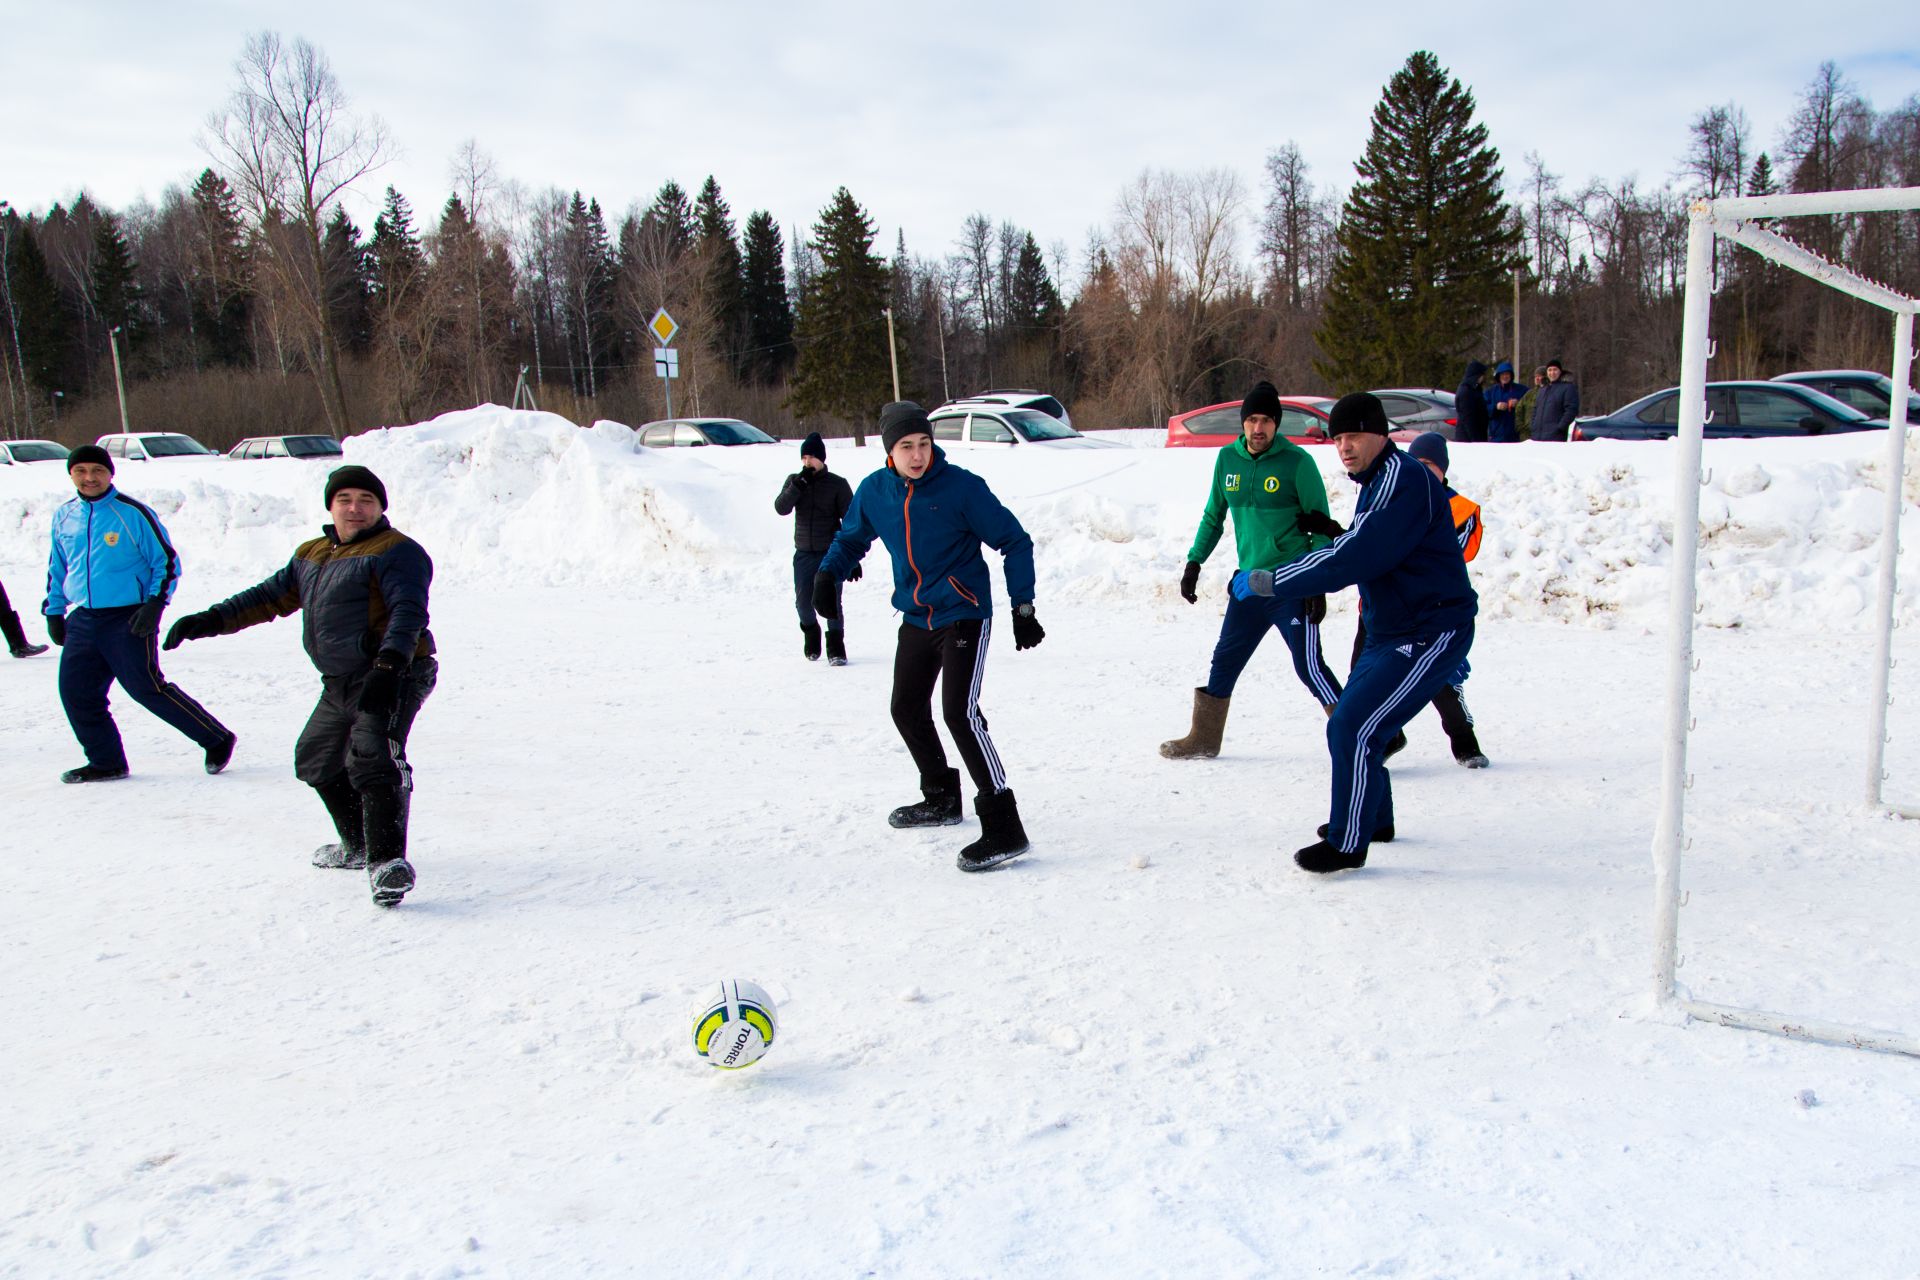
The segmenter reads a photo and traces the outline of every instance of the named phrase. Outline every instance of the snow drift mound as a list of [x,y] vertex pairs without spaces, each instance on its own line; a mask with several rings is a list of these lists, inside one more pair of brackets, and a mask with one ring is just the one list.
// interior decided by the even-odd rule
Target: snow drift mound
[[[604,420],[584,430],[557,416],[486,406],[348,439],[347,458],[374,468],[389,487],[394,522],[424,542],[443,581],[679,591],[723,589],[786,596],[792,524],[772,511],[772,498],[798,459],[793,445],[663,450],[639,449],[632,429]],[[1485,618],[1543,618],[1656,625],[1664,618],[1671,547],[1673,445],[1600,442],[1576,445],[1454,446],[1451,480],[1484,508],[1488,534],[1472,570]],[[1702,506],[1701,618],[1707,625],[1867,626],[1882,522],[1883,438],[1871,434],[1807,440],[1709,442]],[[983,474],[1036,538],[1041,599],[1181,607],[1174,592],[1210,482],[1213,450],[1054,451],[1027,449],[954,451],[950,460]],[[123,464],[118,482],[162,514],[189,568],[188,602],[271,571],[325,520],[319,497],[328,464],[279,461]],[[57,465],[0,468],[0,560],[19,597],[38,590],[51,511],[72,493]],[[830,441],[829,464],[856,484],[883,460],[879,447]],[[1337,518],[1350,518],[1354,491],[1331,450],[1315,449]],[[1903,542],[1920,548],[1920,449],[1910,444]],[[1217,598],[1232,561],[1230,539],[1209,564],[1202,586]],[[1920,568],[1911,554],[1901,582],[1911,586]],[[1910,589],[1898,609],[1903,620],[1916,616]]]

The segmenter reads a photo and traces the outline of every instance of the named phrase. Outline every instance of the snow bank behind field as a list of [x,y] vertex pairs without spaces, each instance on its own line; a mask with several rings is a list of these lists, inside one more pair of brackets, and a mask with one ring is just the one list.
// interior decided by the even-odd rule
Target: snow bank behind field
[[[681,590],[785,590],[792,522],[773,513],[772,498],[798,459],[793,446],[640,450],[629,427],[603,420],[584,430],[557,416],[488,406],[348,439],[347,457],[380,473],[392,498],[393,521],[428,546],[441,576],[471,582]],[[1488,534],[1472,570],[1485,618],[1551,618],[1659,625],[1665,614],[1672,523],[1674,445],[1600,442],[1576,445],[1454,446],[1452,482],[1484,507]],[[1868,625],[1877,567],[1885,440],[1874,434],[1817,440],[1709,442],[1702,505],[1701,621],[1709,625]],[[955,450],[949,460],[983,474],[1037,540],[1041,598],[1170,606],[1209,483],[1213,451],[1140,448],[1121,451]],[[211,586],[264,576],[323,523],[324,462],[125,463],[118,481],[162,514],[188,566],[187,600],[199,602]],[[50,515],[72,492],[57,466],[0,469],[0,563],[21,599],[38,592]],[[855,484],[882,461],[879,447],[829,443],[830,464]],[[1354,492],[1331,449],[1315,449],[1337,517],[1350,517]],[[1910,443],[1903,539],[1911,547],[1920,531],[1920,450]],[[1211,561],[1202,583],[1216,592],[1231,568],[1231,541]],[[1920,574],[1909,556],[1903,587]],[[1906,590],[1898,614],[1916,616]]]

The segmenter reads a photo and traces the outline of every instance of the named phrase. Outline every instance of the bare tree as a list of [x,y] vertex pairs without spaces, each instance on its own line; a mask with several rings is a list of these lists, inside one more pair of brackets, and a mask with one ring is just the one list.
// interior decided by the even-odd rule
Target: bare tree
[[290,310],[312,355],[326,417],[335,434],[346,435],[350,425],[341,375],[338,344],[330,322],[322,249],[325,212],[356,182],[384,162],[388,147],[385,127],[377,117],[354,115],[325,54],[302,38],[286,44],[276,32],[260,32],[248,38],[236,66],[240,81],[225,108],[209,116],[205,146],[263,230],[284,228],[284,233],[263,235],[262,265],[273,278],[274,292]]

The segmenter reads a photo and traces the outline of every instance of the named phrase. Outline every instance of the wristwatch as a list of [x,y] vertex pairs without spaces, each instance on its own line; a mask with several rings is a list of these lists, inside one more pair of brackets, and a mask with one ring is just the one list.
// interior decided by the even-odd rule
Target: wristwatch
[[1034,605],[1030,602],[1015,605],[1012,613],[1017,617],[1025,619],[1032,619],[1035,615]]

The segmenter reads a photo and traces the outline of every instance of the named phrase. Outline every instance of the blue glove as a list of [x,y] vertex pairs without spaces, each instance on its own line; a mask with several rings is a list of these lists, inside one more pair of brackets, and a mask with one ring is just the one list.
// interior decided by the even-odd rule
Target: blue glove
[[1236,599],[1247,600],[1256,596],[1269,597],[1273,596],[1272,581],[1272,573],[1268,571],[1248,571],[1242,570],[1236,572],[1230,581],[1229,587],[1231,595]]

